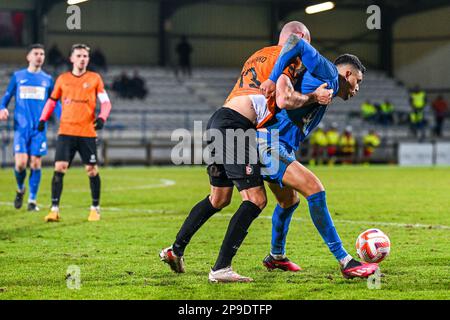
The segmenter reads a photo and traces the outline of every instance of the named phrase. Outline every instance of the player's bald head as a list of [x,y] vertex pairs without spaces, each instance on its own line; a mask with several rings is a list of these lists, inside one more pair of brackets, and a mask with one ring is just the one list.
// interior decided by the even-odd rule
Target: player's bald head
[[278,46],[279,45],[283,46],[291,34],[295,34],[303,38],[307,41],[310,42],[311,40],[310,33],[307,27],[302,23],[298,21],[292,21],[287,23],[283,26],[283,27],[280,33]]

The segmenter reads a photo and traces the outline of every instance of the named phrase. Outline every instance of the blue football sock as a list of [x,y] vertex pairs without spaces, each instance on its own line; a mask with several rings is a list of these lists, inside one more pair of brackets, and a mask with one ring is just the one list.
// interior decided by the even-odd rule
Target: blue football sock
[[24,183],[26,176],[26,170],[21,171],[17,171],[16,168],[14,171],[16,179],[18,190],[22,191],[23,189],[24,191]]
[[341,260],[348,256],[348,254],[344,248],[337,232],[334,225],[326,204],[326,195],[325,191],[322,191],[307,197],[310,213],[312,219],[314,224],[322,237],[324,241],[337,260]]
[[34,169],[32,169],[30,174],[29,181],[29,190],[30,188],[29,200],[34,201],[36,200],[37,195],[40,183],[41,177],[41,169],[32,170]]
[[290,222],[293,214],[297,207],[298,207],[299,203],[297,203],[292,206],[288,208],[282,208],[278,203],[274,210],[272,218],[272,233],[271,250],[271,254],[278,255],[285,255],[285,248],[286,238],[288,231]]

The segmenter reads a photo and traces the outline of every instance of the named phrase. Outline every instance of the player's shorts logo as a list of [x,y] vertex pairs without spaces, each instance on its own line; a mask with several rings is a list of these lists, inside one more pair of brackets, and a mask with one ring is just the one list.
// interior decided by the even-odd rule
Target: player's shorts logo
[[247,165],[246,168],[246,175],[252,175],[253,173],[253,167],[251,165]]
[[20,145],[18,144],[16,145],[15,146],[15,150],[16,152],[20,151]]
[[94,154],[93,153],[90,157],[90,161],[91,163],[95,163],[96,162],[96,158]]
[[40,152],[41,152],[45,151],[47,146],[46,147],[46,142],[43,142],[41,145]]

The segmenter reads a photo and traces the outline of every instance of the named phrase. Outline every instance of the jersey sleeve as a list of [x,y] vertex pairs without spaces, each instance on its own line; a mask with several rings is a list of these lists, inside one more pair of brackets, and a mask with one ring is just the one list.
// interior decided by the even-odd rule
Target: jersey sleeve
[[99,76],[97,87],[97,96],[100,102],[100,114],[97,116],[105,121],[107,120],[111,111],[112,106],[111,105],[110,100],[106,91],[104,87],[103,79]]
[[284,45],[275,65],[269,78],[273,81],[276,82],[283,71],[283,69],[297,57],[301,59],[302,63],[309,72],[320,79],[324,81],[333,79],[337,73],[335,66],[329,60],[324,57],[312,46],[306,41],[292,34],[285,45]]
[[15,96],[16,86],[16,77],[14,73],[11,77],[9,84],[5,93],[3,97],[2,98],[0,105],[0,109],[6,109],[12,97]]
[[55,85],[54,83],[54,87],[50,96],[50,100],[51,99],[56,101],[60,99],[62,95],[62,78],[60,75],[57,79]]

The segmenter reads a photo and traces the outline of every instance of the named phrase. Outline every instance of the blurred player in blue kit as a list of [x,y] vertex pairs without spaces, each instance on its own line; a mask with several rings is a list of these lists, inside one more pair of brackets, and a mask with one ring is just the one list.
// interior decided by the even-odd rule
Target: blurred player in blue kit
[[[362,277],[367,278],[379,268],[377,264],[362,263],[354,259],[344,248],[327,207],[325,190],[321,182],[312,172],[296,161],[295,151],[321,121],[332,99],[337,96],[345,101],[357,94],[366,69],[355,55],[347,54],[339,56],[333,63],[325,58],[307,42],[293,34],[284,46],[268,80],[261,85],[261,91],[267,96],[271,96],[275,90],[277,106],[281,109],[276,115],[276,120],[258,131],[258,144],[263,147],[259,149],[264,164],[269,167],[273,166],[273,161],[277,161],[279,170],[263,176],[279,203],[273,212],[271,252],[262,262],[269,270],[277,268],[289,271],[299,271],[299,267],[288,259],[285,254],[285,241],[292,216],[299,203],[297,192],[301,193],[307,200],[311,217],[316,228],[331,252],[339,263],[344,278]],[[305,68],[293,86],[291,80],[282,74],[283,69],[294,59],[299,58]],[[324,105],[317,102],[311,103],[301,97],[309,95],[320,87],[329,89],[330,101]],[[271,133],[274,129],[279,136],[278,143],[272,145]],[[291,109],[298,106],[302,104],[300,108]]]
[[[26,169],[29,160],[30,163],[28,211],[39,211],[37,204],[37,195],[41,179],[41,170],[42,156],[47,155],[47,147],[46,130],[39,132],[38,129],[39,119],[45,104],[49,96],[53,89],[54,83],[52,77],[41,69],[45,59],[45,53],[44,46],[40,44],[34,44],[29,47],[27,55],[28,67],[17,71],[13,73],[6,91],[0,103],[0,121],[7,121],[9,113],[7,108],[12,98],[15,97],[14,124],[14,142],[13,147],[15,162],[14,172],[17,184],[16,196],[14,202],[15,209],[20,209],[23,204],[23,200],[26,189],[25,187]],[[60,106],[59,104],[57,114],[60,114]]]

